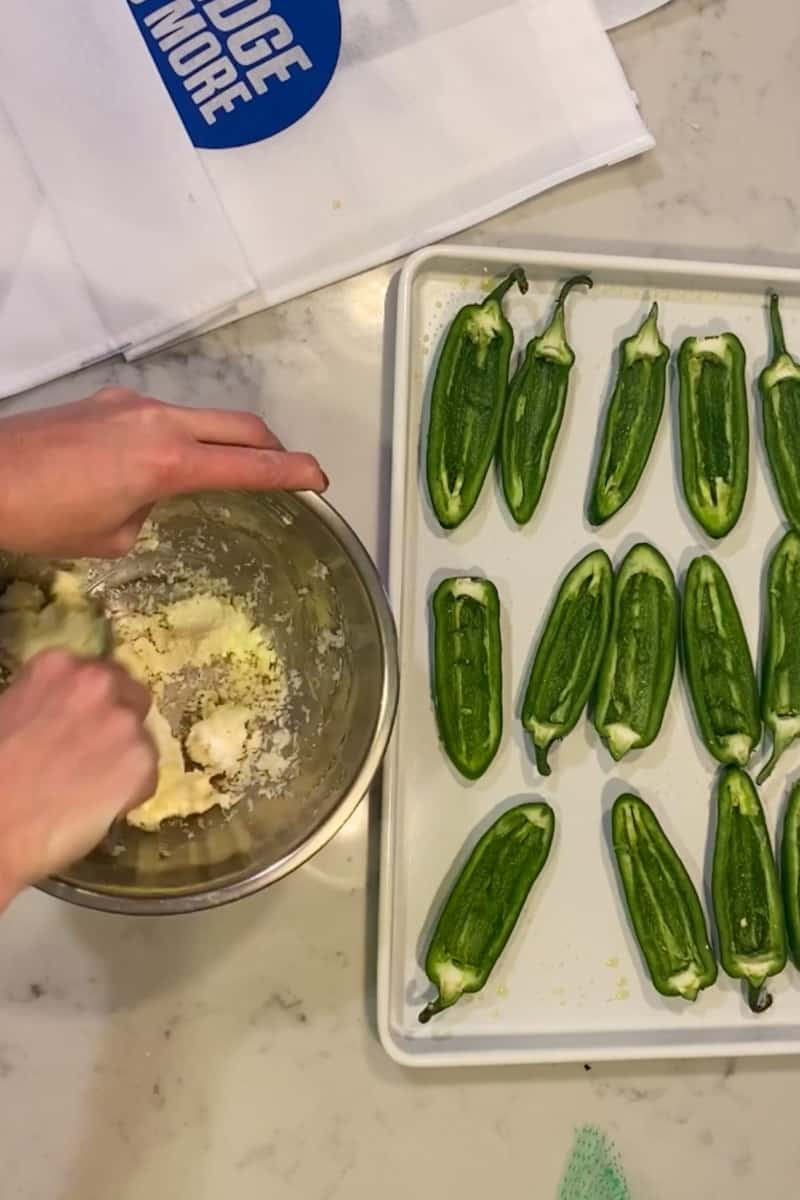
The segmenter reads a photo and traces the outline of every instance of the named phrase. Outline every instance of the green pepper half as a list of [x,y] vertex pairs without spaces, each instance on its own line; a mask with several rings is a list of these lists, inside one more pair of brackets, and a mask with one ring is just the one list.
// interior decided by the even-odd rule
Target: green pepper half
[[630,919],[654,986],[663,996],[680,996],[693,1002],[701,990],[713,985],[717,977],[717,965],[710,946],[705,917],[697,892],[681,860],[650,807],[638,796],[623,793],[615,802],[612,815],[612,842]]
[[654,302],[647,317],[636,334],[623,340],[619,352],[619,368],[615,387],[607,410],[601,451],[597,466],[588,515],[590,522],[596,526],[604,523],[625,505],[634,493],[647,464],[661,419],[665,401],[667,364],[670,350],[660,339],[658,329],[658,306]]
[[627,554],[615,577],[610,632],[599,672],[594,707],[594,725],[614,759],[618,761],[632,749],[649,746],[658,735],[671,689],[676,659],[678,616],[678,594],[670,567],[658,550],[645,543],[638,543]]
[[565,737],[573,729],[585,707],[595,682],[609,630],[614,572],[607,554],[601,550],[595,550],[583,558],[568,574],[562,583],[537,648],[523,704],[522,723],[531,736],[534,745],[538,770],[543,775],[549,775],[551,770],[546,757],[552,743]]
[[479,840],[460,873],[444,905],[432,935],[425,961],[426,974],[437,989],[437,997],[420,1012],[419,1021],[424,1023],[456,1002],[463,994],[477,992],[484,986],[515,926],[530,891],[547,861],[555,830],[555,814],[545,802],[532,802],[517,806],[504,813]]
[[448,529],[458,526],[474,508],[496,449],[508,388],[508,375],[514,337],[512,327],[503,313],[502,300],[515,283],[523,293],[527,290],[527,279],[521,268],[517,268],[480,304],[469,304],[458,312],[447,333],[438,362],[432,390],[427,443],[427,483],[432,506],[440,524]]
[[786,932],[782,899],[775,862],[763,810],[756,790],[748,775],[740,767],[730,767],[722,772],[717,795],[717,822],[712,871],[712,894],[721,963],[728,976],[746,981],[749,1006],[753,1012],[763,1012],[772,1004],[772,997],[766,991],[766,979],[782,972],[787,962]]
[[779,297],[773,293],[770,298],[770,319],[774,348],[773,359],[760,375],[759,382],[762,404],[764,439],[773,478],[788,522],[794,527],[800,529],[800,365],[787,351],[779,307]]
[[681,345],[678,358],[680,437],[683,489],[687,503],[695,519],[712,538],[722,538],[734,527],[742,511],[748,483],[749,429],[745,375],[745,352],[741,342],[732,332],[701,338],[689,337]]
[[485,578],[453,577],[445,580],[437,587],[433,599],[434,631],[433,692],[441,739],[451,761],[466,778],[474,781],[484,773],[497,753],[503,729],[500,609],[498,593],[493,583]]
[[592,287],[591,277],[579,274],[565,282],[559,294],[551,320],[545,331],[530,341],[511,382],[502,431],[501,446],[501,468],[504,493],[511,514],[519,525],[529,521],[539,501],[547,476],[552,455],[564,415],[569,378],[575,357],[566,337],[564,306],[567,295],[577,285]]
[[767,588],[767,620],[762,678],[761,712],[764,723],[772,733],[772,755],[758,777],[759,785],[769,776],[783,753],[800,734],[800,534],[791,529],[783,538],[773,554],[768,571]]
[[698,729],[709,752],[719,763],[746,765],[761,737],[758,693],[753,663],[739,612],[727,579],[718,564],[710,556],[698,556],[689,566],[684,585],[683,614],[683,665]]

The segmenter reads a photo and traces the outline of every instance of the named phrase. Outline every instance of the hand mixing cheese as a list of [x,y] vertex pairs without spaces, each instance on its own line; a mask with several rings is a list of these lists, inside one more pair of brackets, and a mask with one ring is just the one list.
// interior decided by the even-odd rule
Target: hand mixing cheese
[[54,575],[49,602],[40,586],[24,581],[14,581],[0,598],[0,658],[9,669],[13,669],[44,649],[61,648],[82,656],[93,657],[103,654],[109,647],[109,627],[105,617],[85,594],[82,577],[75,573],[60,571]]
[[[152,691],[153,701],[146,723],[159,752],[159,775],[156,793],[126,816],[129,824],[151,832],[167,819],[202,814],[213,807],[230,808],[241,798],[241,787],[271,756],[262,755],[262,727],[282,715],[289,696],[286,670],[268,636],[233,599],[201,592],[148,612],[123,613],[113,618],[113,656]],[[112,642],[108,622],[85,592],[83,580],[76,573],[56,572],[48,599],[40,587],[20,581],[11,584],[0,598],[0,661],[12,670],[43,649],[57,646],[88,657],[108,652]],[[168,706],[177,725],[191,725],[182,744],[163,711]],[[192,710],[175,702],[179,695],[189,696]]]

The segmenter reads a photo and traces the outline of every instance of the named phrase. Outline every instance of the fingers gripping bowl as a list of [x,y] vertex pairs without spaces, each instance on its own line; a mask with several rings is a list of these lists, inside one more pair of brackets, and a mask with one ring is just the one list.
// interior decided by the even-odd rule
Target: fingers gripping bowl
[[[390,610],[373,564],[351,529],[325,501],[313,495],[214,493],[166,502],[155,510],[145,534],[131,553],[114,563],[87,559],[88,593],[99,600],[116,628],[140,612],[186,600],[202,592],[230,599],[268,634],[289,683],[279,716],[255,707],[260,744],[282,747],[283,757],[267,754],[247,776],[239,802],[225,811],[217,805],[201,815],[167,821],[149,832],[119,821],[94,853],[40,886],[51,895],[110,912],[153,914],[193,911],[215,906],[252,893],[288,874],[318,851],[344,824],[368,789],[386,748],[394,718],[398,687],[396,635]],[[176,734],[185,739],[198,715],[195,699],[217,683],[212,672],[227,668],[218,662],[215,667],[189,665],[164,692],[164,711]],[[46,580],[53,566],[9,557],[0,560],[0,590],[13,579]]]

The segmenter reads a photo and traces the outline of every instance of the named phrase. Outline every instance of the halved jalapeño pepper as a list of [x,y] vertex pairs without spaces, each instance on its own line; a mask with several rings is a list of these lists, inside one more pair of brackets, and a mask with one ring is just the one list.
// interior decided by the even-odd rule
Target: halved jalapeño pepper
[[466,778],[474,780],[484,773],[496,754],[502,736],[502,678],[499,598],[494,584],[483,578],[455,577],[444,580],[437,588],[433,600],[434,629],[433,693],[442,742],[451,761]]
[[597,466],[588,515],[593,525],[602,524],[620,510],[633,494],[647,465],[664,407],[669,349],[660,339],[658,329],[658,306],[654,302],[647,317],[636,334],[623,340],[620,347],[618,375],[606,416],[601,452]]
[[529,342],[511,382],[503,424],[501,444],[501,465],[503,489],[510,512],[519,525],[530,520],[541,496],[564,413],[570,372],[576,357],[566,338],[564,308],[566,297],[573,288],[580,285],[592,288],[592,279],[585,275],[578,275],[568,280],[561,288],[550,323],[542,334]]
[[769,566],[767,585],[767,619],[762,684],[761,712],[764,723],[772,733],[772,756],[759,775],[758,782],[762,783],[771,773],[782,754],[800,734],[800,534],[791,529],[783,538],[774,553]]
[[765,444],[773,478],[788,522],[796,528],[800,528],[800,365],[787,351],[777,295],[773,293],[770,298],[770,320],[774,350],[773,359],[760,375],[759,386],[761,395]]
[[683,604],[683,658],[685,674],[699,732],[709,752],[720,763],[746,765],[762,734],[756,678],[746,636],[734,597],[723,571],[710,556],[700,556],[693,560],[686,575]]
[[731,332],[702,338],[690,337],[682,343],[678,357],[680,435],[683,488],[687,503],[695,519],[712,538],[722,538],[736,525],[743,506],[748,482],[749,428],[745,374],[745,351],[739,339]]
[[678,595],[671,569],[661,554],[651,545],[639,543],[629,551],[615,577],[611,625],[608,640],[599,671],[594,708],[594,725],[614,759],[618,761],[630,750],[650,745],[658,735],[671,689],[676,659],[678,616]]
[[479,840],[460,873],[441,911],[428,948],[425,965],[426,974],[437,990],[437,996],[420,1012],[419,1021],[424,1023],[456,1002],[463,994],[477,992],[483,987],[513,930],[530,891],[544,866],[551,848],[555,826],[554,812],[545,802],[532,802],[517,806],[504,813]]
[[782,972],[787,962],[786,932],[782,899],[773,853],[762,807],[756,789],[749,777],[740,767],[729,767],[721,774],[717,800],[717,822],[712,871],[712,892],[721,963],[728,976],[746,981],[749,1007],[755,1012],[762,1012],[772,1004],[772,997],[766,991],[766,979]]
[[697,892],[681,860],[650,807],[638,796],[623,793],[615,802],[612,814],[612,842],[630,919],[650,976],[657,991],[664,996],[679,996],[694,1002],[700,990],[713,985],[717,977],[717,965],[710,945],[705,917]]
[[549,775],[548,751],[553,742],[564,738],[573,729],[585,707],[594,684],[606,642],[610,623],[613,571],[607,553],[597,549],[584,557],[568,574],[562,583],[537,648],[523,705],[522,721],[534,744],[537,766],[542,775]]
[[455,528],[468,516],[477,501],[497,446],[507,394],[509,366],[514,340],[513,330],[502,309],[503,297],[515,283],[523,293],[527,290],[527,279],[521,268],[517,268],[480,304],[469,304],[458,312],[446,336],[437,367],[432,390],[427,445],[427,481],[430,498],[437,519],[444,528]]
[[787,933],[791,951],[795,964],[800,968],[800,782],[796,782],[791,790],[784,819],[781,846],[781,877]]

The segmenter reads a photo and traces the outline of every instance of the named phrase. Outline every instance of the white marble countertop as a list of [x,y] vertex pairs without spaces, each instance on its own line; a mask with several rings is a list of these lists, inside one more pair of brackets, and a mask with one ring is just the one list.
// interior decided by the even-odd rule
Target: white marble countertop
[[[756,1185],[786,1190],[800,1174],[800,1141],[779,1131],[775,1112],[793,1112],[800,1074],[793,1060],[552,1068],[411,1074],[390,1063],[376,1040],[373,1021],[377,842],[365,805],[335,843],[306,869],[259,897],[191,919],[127,920],[74,910],[33,892],[21,897],[0,923],[0,1195],[15,1200],[219,1200],[327,1200],[381,1195],[386,1200],[448,1190],[466,1200],[507,1193],[553,1200],[577,1127],[592,1122],[608,1132],[622,1156],[632,1200],[667,1200],[724,1195],[727,1200],[749,1200]],[[672,5],[617,33],[614,39],[658,144],[653,154],[556,189],[465,236],[476,242],[783,263],[800,263],[800,173],[794,117],[800,83],[795,0],[676,0]],[[139,364],[97,367],[4,407],[72,400],[114,379],[170,400],[251,407],[264,413],[286,441],[316,451],[333,479],[332,498],[384,564],[391,402],[383,348],[393,329],[384,312],[392,269],[385,268]]]

